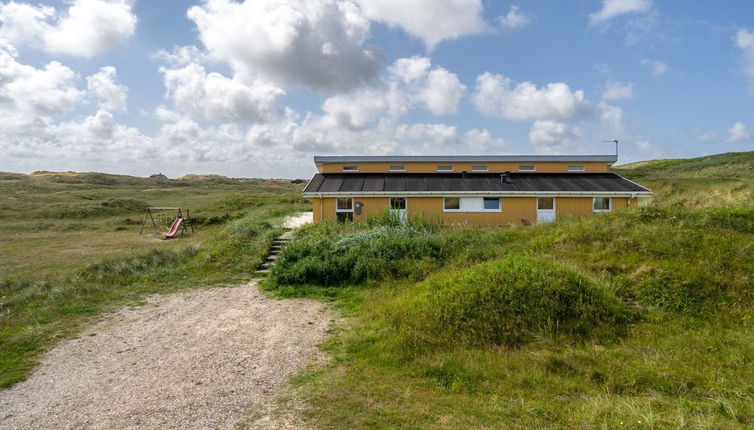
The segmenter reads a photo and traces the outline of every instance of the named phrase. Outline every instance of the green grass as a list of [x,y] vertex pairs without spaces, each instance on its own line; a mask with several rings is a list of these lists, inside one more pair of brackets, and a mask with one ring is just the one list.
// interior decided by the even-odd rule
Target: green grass
[[[0,387],[6,387],[26,377],[44,351],[60,339],[76,334],[93,318],[105,311],[127,303],[138,303],[145,294],[169,292],[181,289],[241,283],[247,281],[263,258],[274,236],[282,231],[279,227],[283,215],[309,208],[300,195],[301,186],[257,180],[231,180],[220,177],[197,177],[175,180],[157,180],[93,173],[42,173],[32,175],[0,174],[0,243]],[[148,229],[146,235],[138,235],[144,209],[146,205],[188,207],[196,221],[196,232],[167,241]]]
[[[656,194],[638,209],[526,228],[442,228],[322,224],[301,231],[264,287],[284,295],[327,298],[341,307],[349,322],[323,346],[334,358],[327,366],[300,374],[295,381],[307,403],[306,417],[323,428],[751,428],[754,424],[754,224],[752,173],[689,180],[700,165],[733,173],[751,154],[720,155],[716,160],[691,160],[623,167],[619,173],[654,188]],[[620,302],[639,302],[641,310],[631,310]]]

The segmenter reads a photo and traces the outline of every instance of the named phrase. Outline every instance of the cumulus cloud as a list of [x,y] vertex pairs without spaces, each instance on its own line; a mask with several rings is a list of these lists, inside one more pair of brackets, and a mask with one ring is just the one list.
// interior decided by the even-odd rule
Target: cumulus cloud
[[735,34],[735,45],[741,50],[743,58],[743,65],[745,74],[751,79],[754,80],[754,32],[752,32],[742,29]]
[[161,68],[168,98],[172,101],[176,109],[191,118],[199,120],[203,119],[224,122],[233,122],[252,123],[268,120],[276,108],[276,104],[285,93],[281,88],[259,80],[246,81],[237,75],[230,79],[216,72],[208,73],[202,65],[190,64],[184,67],[176,69]]
[[602,94],[602,100],[620,100],[629,99],[633,98],[634,83],[625,83],[614,81],[608,81],[605,86],[605,90]]
[[84,93],[75,87],[76,74],[72,70],[56,61],[51,62],[39,69],[18,62],[15,57],[15,53],[4,49],[0,49],[0,109],[3,113],[6,126],[11,117],[17,121],[26,122],[34,121],[37,117],[48,117],[67,112],[73,109],[75,104],[83,97]]
[[132,12],[132,0],[73,0],[66,11],[58,10],[52,7],[12,1],[7,3],[0,3],[0,38],[4,38],[14,45],[27,45],[52,53],[83,57],[91,57],[121,44],[134,34],[138,18]]
[[110,111],[122,110],[126,108],[128,92],[128,88],[123,85],[114,83],[117,78],[117,71],[115,67],[109,66],[100,69],[98,73],[87,77],[87,88],[90,93],[99,99],[99,106],[103,109]]
[[566,83],[551,83],[541,88],[530,82],[517,83],[502,75],[487,72],[477,78],[476,88],[471,100],[479,111],[488,116],[512,120],[554,119],[560,120],[589,117],[595,113],[592,104],[586,100],[582,90],[572,91]]
[[207,53],[194,45],[189,45],[185,46],[175,46],[172,50],[160,49],[152,57],[163,62],[173,67],[179,68],[193,63],[202,64],[208,61]]
[[602,6],[600,10],[589,15],[589,21],[591,25],[597,25],[604,24],[619,16],[630,14],[644,13],[650,10],[652,6],[652,0],[602,0]]
[[506,144],[505,140],[501,138],[494,138],[488,130],[484,129],[472,129],[463,134],[463,144],[469,150],[468,153],[475,154],[502,154],[507,152],[505,148]]
[[229,0],[207,0],[200,5],[191,7],[187,16],[196,24],[201,42],[214,59],[228,63],[236,73],[253,76],[259,75],[264,79],[283,85],[293,85],[319,91],[353,89],[376,79],[383,55],[377,48],[363,46],[369,34],[369,21],[361,15],[359,8],[353,3],[343,0],[317,0],[294,2],[283,0],[247,0],[240,2]]
[[534,144],[538,152],[548,154],[557,154],[566,152],[576,144],[578,143],[581,137],[581,133],[579,127],[572,127],[562,122],[547,120],[536,120],[530,129],[529,134],[529,141]]
[[741,122],[735,122],[728,130],[728,135],[727,142],[736,142],[741,141],[748,140],[752,138],[752,134],[747,125]]
[[653,60],[645,58],[640,61],[641,66],[647,69],[655,76],[661,76],[668,72],[668,65],[661,61]]
[[497,18],[497,22],[500,28],[507,31],[517,30],[527,26],[531,23],[531,17],[525,14],[521,13],[519,7],[513,4],[510,8],[507,14]]
[[390,26],[399,27],[408,33],[422,40],[428,49],[432,49],[440,42],[465,36],[482,33],[490,29],[483,18],[484,8],[481,0],[356,0],[360,6],[364,16],[371,20],[382,22]]
[[375,123],[384,117],[392,119],[396,119],[421,106],[436,115],[447,115],[456,113],[458,104],[466,90],[456,75],[440,67],[433,67],[428,57],[416,57],[398,59],[388,69],[387,77],[379,84],[365,87],[355,91],[330,97],[322,105],[326,114],[325,121],[352,129],[362,129]]

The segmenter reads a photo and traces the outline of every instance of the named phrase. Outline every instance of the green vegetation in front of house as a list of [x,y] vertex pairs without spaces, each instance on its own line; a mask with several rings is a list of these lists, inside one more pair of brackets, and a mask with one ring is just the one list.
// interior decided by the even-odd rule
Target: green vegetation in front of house
[[[0,322],[0,387],[6,387],[24,378],[37,362],[41,353],[59,339],[75,334],[93,317],[104,311],[126,303],[137,302],[147,294],[168,292],[186,288],[246,282],[264,257],[284,215],[309,208],[300,195],[302,186],[258,180],[235,180],[214,176],[173,180],[140,178],[94,173],[41,173],[29,175],[0,173]],[[190,209],[198,232],[167,241],[149,227],[144,235],[138,235],[145,206],[179,206]],[[166,222],[172,221],[172,212]]]
[[[296,382],[308,403],[307,417],[324,428],[741,428],[754,427],[754,258],[754,207],[747,198],[754,189],[750,176],[693,182],[682,179],[641,180],[655,190],[656,196],[639,209],[593,217],[568,219],[529,228],[441,228],[423,224],[400,227],[390,223],[320,224],[301,230],[273,271],[265,287],[283,294],[327,297],[342,307],[350,322],[324,345],[334,358],[327,366],[299,375]],[[620,173],[636,180],[625,167]],[[635,310],[620,302],[640,304]],[[316,265],[316,255],[323,255],[321,266]]]

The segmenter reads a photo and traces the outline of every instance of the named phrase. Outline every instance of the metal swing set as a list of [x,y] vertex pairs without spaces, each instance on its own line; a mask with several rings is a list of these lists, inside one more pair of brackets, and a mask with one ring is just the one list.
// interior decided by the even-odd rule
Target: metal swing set
[[[155,232],[164,235],[166,240],[174,237],[180,229],[182,235],[188,232],[188,226],[193,234],[195,232],[189,210],[186,210],[186,214],[185,218],[180,207],[147,207],[145,213],[143,221],[141,226],[140,235],[143,234],[148,218],[151,220]],[[173,210],[177,215],[174,219],[168,213]],[[171,224],[171,219],[173,220]]]

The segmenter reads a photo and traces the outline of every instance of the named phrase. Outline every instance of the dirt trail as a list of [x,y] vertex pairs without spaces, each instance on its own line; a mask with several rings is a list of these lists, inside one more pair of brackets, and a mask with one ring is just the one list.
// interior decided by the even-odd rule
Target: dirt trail
[[28,380],[0,392],[0,429],[202,429],[232,428],[236,422],[250,416],[262,418],[257,422],[268,422],[265,417],[272,407],[273,396],[285,385],[286,378],[307,363],[316,352],[316,344],[323,339],[331,317],[322,304],[308,300],[276,300],[263,297],[253,281],[250,285],[228,288],[217,288],[164,295],[148,296],[148,305],[122,309],[86,330],[77,338],[62,342],[47,354]]

